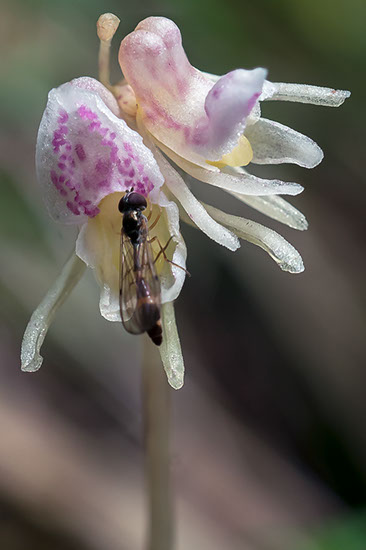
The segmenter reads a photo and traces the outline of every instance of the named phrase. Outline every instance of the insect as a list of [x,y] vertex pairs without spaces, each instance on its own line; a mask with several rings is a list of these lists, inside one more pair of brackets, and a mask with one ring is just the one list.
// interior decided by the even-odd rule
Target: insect
[[138,334],[146,332],[158,347],[162,342],[162,330],[160,310],[161,306],[161,293],[160,282],[156,271],[151,243],[148,238],[148,221],[142,212],[148,207],[145,197],[131,189],[121,199],[118,206],[119,210],[122,214],[120,282],[120,309],[123,326],[129,333]]

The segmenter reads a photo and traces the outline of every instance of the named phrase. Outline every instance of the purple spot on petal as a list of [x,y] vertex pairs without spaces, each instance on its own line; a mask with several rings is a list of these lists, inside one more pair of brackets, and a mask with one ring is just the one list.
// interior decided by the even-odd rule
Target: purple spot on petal
[[83,144],[77,143],[75,147],[75,151],[80,161],[84,161],[86,158],[86,154],[83,146],[81,145]]
[[78,113],[80,117],[86,120],[94,120],[98,118],[97,114],[95,113],[85,105],[81,105],[78,110]]
[[63,124],[67,122],[69,117],[66,111],[62,109],[60,110],[59,111],[58,123],[60,124]]
[[58,178],[56,173],[53,169],[50,174],[51,175],[51,179],[53,184],[56,185],[58,184]]
[[96,164],[95,167],[96,171],[100,174],[105,176],[106,175],[110,174],[111,170],[111,165],[109,161],[108,160],[100,159],[99,159]]
[[76,204],[75,204],[70,201],[69,200],[66,204],[69,209],[72,213],[76,215],[80,215],[80,212]]

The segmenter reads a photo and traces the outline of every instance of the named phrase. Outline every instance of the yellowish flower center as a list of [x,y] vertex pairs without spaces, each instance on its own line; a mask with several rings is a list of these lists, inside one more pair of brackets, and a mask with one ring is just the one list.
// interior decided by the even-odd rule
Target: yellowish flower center
[[227,166],[235,167],[248,165],[251,161],[253,157],[253,153],[252,148],[248,139],[243,135],[241,135],[238,145],[229,153],[224,155],[223,156],[220,161],[207,161],[207,163],[213,166],[220,168]]
[[[105,197],[98,205],[100,211],[98,215],[88,220],[89,231],[89,235],[94,235],[96,240],[101,244],[103,258],[102,258],[98,267],[101,272],[113,269],[119,271],[122,218],[122,215],[118,209],[118,205],[120,200],[124,194],[123,192],[117,192]],[[164,208],[160,209],[157,205],[153,204],[147,199],[148,204],[147,208],[143,213],[148,219],[148,241],[152,240],[151,244],[154,259],[158,258],[156,262],[156,269],[159,276],[164,276],[170,269],[170,265],[164,258],[162,252],[158,257],[161,247],[165,247],[170,238],[169,226],[165,210]],[[171,260],[175,249],[176,244],[173,240],[168,246],[165,252],[168,258]],[[103,276],[100,274],[100,280],[103,281]]]

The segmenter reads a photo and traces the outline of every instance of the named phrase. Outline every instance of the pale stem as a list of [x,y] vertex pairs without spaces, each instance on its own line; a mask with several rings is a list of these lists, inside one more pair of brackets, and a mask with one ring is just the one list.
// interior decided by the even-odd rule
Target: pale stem
[[99,57],[99,79],[102,84],[108,88],[110,88],[110,48],[112,39],[119,25],[120,21],[118,17],[111,13],[104,13],[99,18],[97,22],[97,34],[100,40]]
[[169,435],[170,421],[170,389],[163,369],[158,351],[153,343],[146,336],[144,349],[142,373],[142,390],[144,425],[145,449],[146,477],[148,496],[149,522],[146,550],[173,550],[173,516],[170,474]]
[[99,79],[102,84],[108,88],[112,87],[111,86],[110,81],[110,54],[111,40],[101,40],[100,42],[98,62],[99,72]]

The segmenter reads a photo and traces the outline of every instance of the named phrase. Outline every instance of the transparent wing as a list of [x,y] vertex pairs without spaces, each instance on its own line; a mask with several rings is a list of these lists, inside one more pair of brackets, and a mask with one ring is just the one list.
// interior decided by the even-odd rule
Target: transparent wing
[[[151,245],[148,241],[147,222],[144,221],[141,231],[141,243],[134,247],[122,228],[121,237],[120,284],[120,309],[122,322],[126,330],[133,334],[140,334],[152,328],[156,322],[156,315],[160,316],[161,292],[159,279],[156,272]],[[155,315],[150,314],[152,309]]]

